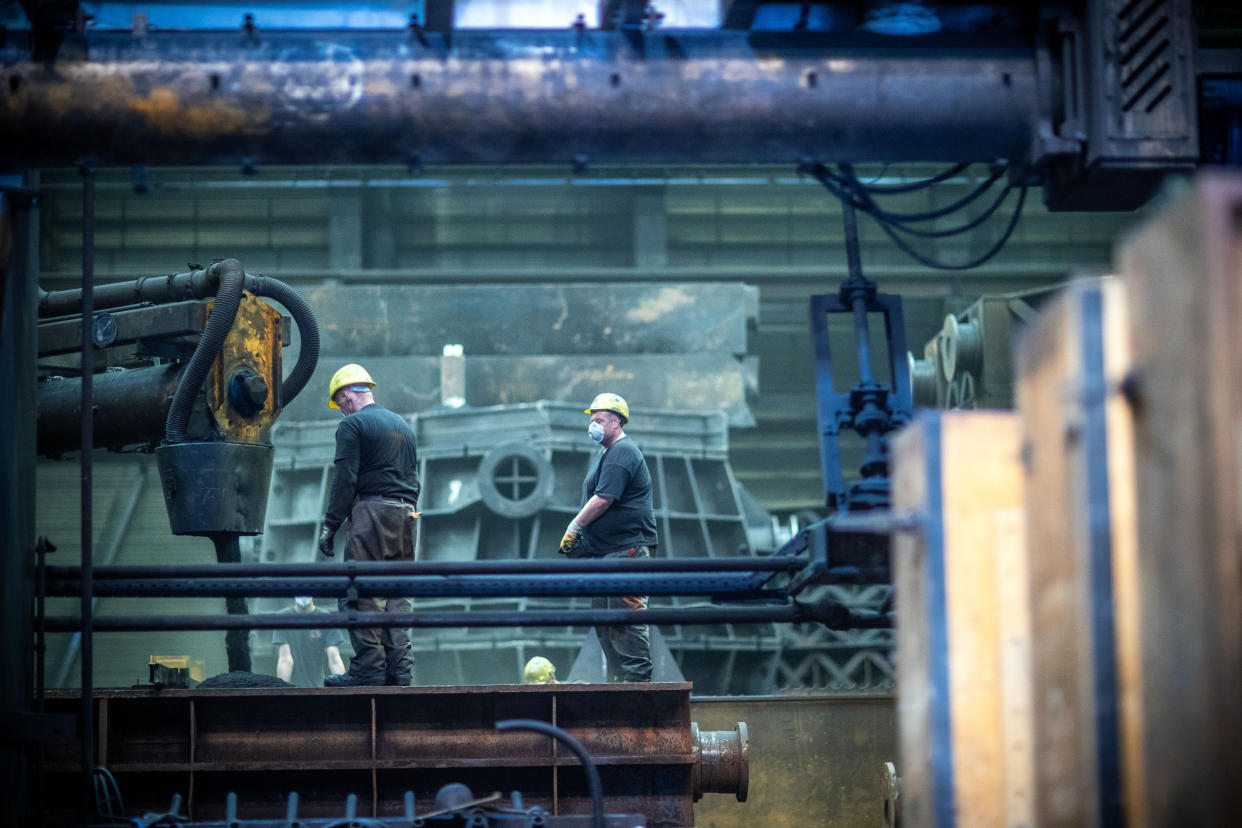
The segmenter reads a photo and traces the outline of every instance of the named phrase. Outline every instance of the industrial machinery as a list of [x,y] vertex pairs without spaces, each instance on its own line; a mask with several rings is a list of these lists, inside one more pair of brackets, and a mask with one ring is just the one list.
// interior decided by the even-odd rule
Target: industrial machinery
[[[358,800],[358,815],[400,822],[410,812],[434,825],[435,812],[539,808],[544,819],[583,819],[596,808],[632,817],[623,825],[686,826],[694,824],[693,805],[706,794],[727,794],[744,803],[749,795],[749,735],[745,722],[721,731],[701,729],[691,719],[689,683],[662,683],[649,686],[569,684],[370,688],[360,690],[294,689],[258,694],[253,690],[188,691],[144,689],[100,691],[96,701],[101,727],[100,761],[124,799],[126,813],[165,813],[173,794],[179,792],[181,821],[275,820],[287,815],[292,791],[299,820],[340,819],[351,795]],[[78,774],[76,743],[68,738],[48,745],[48,790],[56,790]],[[506,721],[535,721],[570,737],[579,750],[538,735],[509,732]],[[70,822],[74,803],[58,796],[45,805],[49,823]],[[77,695],[57,690],[48,700],[53,711],[73,710]],[[464,785],[480,796],[445,800],[444,787]],[[467,825],[508,825],[494,820]],[[519,806],[509,796],[520,790]]]
[[923,358],[916,358],[912,351],[907,354],[914,404],[921,408],[969,409],[976,408],[1012,408],[1014,401],[1014,375],[1012,343],[1020,327],[1036,317],[1040,300],[1051,292],[1051,288],[1020,295],[985,295],[959,313],[946,315],[941,331],[923,345]]
[[[318,358],[318,325],[308,303],[280,280],[246,274],[237,259],[223,259],[185,273],[110,284],[85,299],[83,290],[40,293],[39,356],[52,357],[76,351],[88,336],[91,346],[76,363],[76,378],[50,372],[39,385],[38,450],[54,457],[82,448],[82,412],[90,406],[93,442],[113,450],[154,450],[173,534],[210,537],[220,563],[240,562],[239,537],[263,531],[273,452],[268,433],[284,407],[298,395],[312,375]],[[260,297],[270,297],[288,308],[302,338],[299,357],[288,377],[283,377],[281,351],[289,342],[288,320]],[[248,638],[242,630],[228,634],[229,669],[250,670]],[[229,612],[245,614],[245,600],[228,599]],[[107,367],[96,377],[96,370],[100,356]]]

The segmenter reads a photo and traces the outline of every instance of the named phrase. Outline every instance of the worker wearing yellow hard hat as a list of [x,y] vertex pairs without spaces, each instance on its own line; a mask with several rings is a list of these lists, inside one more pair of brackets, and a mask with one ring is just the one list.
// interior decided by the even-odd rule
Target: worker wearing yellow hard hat
[[[336,399],[338,393],[342,388],[358,386],[365,386],[366,392],[374,388],[375,384],[369,373],[360,365],[352,363],[343,366],[335,372],[330,381],[328,404],[330,408],[337,409],[341,408]],[[357,392],[362,392],[364,389],[358,387]]]
[[601,393],[595,397],[590,406],[583,413],[591,414],[597,411],[610,411],[620,416],[622,425],[628,424],[629,418],[629,410],[628,405],[624,399],[615,393]]
[[[606,391],[596,396],[585,412],[590,415],[587,435],[602,448],[593,458],[582,488],[582,507],[566,529],[559,551],[569,557],[611,558],[615,557],[648,558],[658,542],[653,505],[651,476],[641,450],[623,429],[629,421],[629,407],[623,397]],[[640,623],[595,628],[605,656],[610,681],[651,682],[652,666],[648,625]],[[647,608],[647,596],[607,596],[592,599],[592,608],[643,611]]]
[[[374,380],[362,366],[348,363],[335,372],[329,383],[329,406],[339,409],[345,417],[337,427],[333,483],[318,542],[319,549],[325,557],[334,557],[334,535],[348,519],[349,526],[345,560],[366,561],[414,560],[414,523],[420,490],[415,435],[403,417],[378,405],[373,398]],[[336,687],[387,685],[408,686],[412,681],[413,658],[408,628],[351,628],[350,637],[355,653],[345,674],[326,677],[324,685]],[[368,597],[357,599],[356,609],[361,612],[411,614],[413,601],[407,597]],[[338,607],[343,613],[354,608],[342,597]]]
[[534,656],[526,663],[523,673],[523,684],[553,684],[557,683],[554,664],[547,658],[540,656]]

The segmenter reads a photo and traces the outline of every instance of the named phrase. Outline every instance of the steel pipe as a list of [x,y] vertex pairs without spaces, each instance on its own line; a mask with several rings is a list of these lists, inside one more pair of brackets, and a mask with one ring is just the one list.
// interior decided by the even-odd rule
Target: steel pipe
[[46,66],[17,44],[0,51],[8,82],[0,95],[0,133],[6,136],[7,156],[33,166],[67,163],[89,151],[104,164],[397,163],[415,168],[426,163],[795,163],[808,156],[824,161],[974,161],[1028,156],[1039,108],[1034,48],[1016,36],[990,33],[970,40],[923,39],[916,45],[863,36],[717,31],[593,32],[566,31],[426,33],[337,31],[229,33],[207,32],[87,33],[80,37],[81,53]]
[[[147,303],[158,304],[207,298],[215,295],[219,286],[219,274],[215,268],[172,275],[147,277],[97,286],[93,289],[93,308],[97,311]],[[83,302],[83,289],[73,289],[60,291],[39,291],[39,318],[49,318],[81,313]],[[4,99],[0,99],[0,112],[4,112]]]
[[693,792],[695,801],[699,800],[703,793],[734,793],[738,802],[746,802],[748,795],[749,771],[749,744],[747,723],[738,721],[733,731],[700,731],[697,723],[692,723],[692,735],[697,760],[693,772]]
[[[93,473],[94,419],[90,416],[82,416],[79,422],[80,472],[80,624],[82,632],[80,650],[80,684],[82,691],[80,718],[82,726],[81,765],[82,769],[92,768],[95,760],[93,685]],[[93,376],[89,366],[94,357],[91,333],[94,305],[95,162],[92,158],[78,164],[83,178],[82,276],[81,303],[81,361],[83,373],[79,388],[79,411],[93,413]],[[93,774],[84,772],[81,780],[82,814],[88,821],[92,814]]]
[[[183,364],[156,366],[93,375],[94,444],[111,449],[157,444],[162,436],[169,405],[185,368]],[[40,382],[38,386],[37,446],[40,454],[51,458],[80,448],[81,399],[82,381],[79,377]],[[194,422],[193,432],[197,433],[210,425],[205,422]]]
[[[587,576],[537,575],[524,576],[449,576],[390,578],[358,577],[260,580],[256,579],[240,580],[226,576],[202,579],[110,580],[95,583],[94,588],[96,595],[137,597],[142,596],[182,597],[270,597],[306,595],[344,597],[349,590],[356,589],[359,597],[405,596],[418,598],[439,597],[513,597],[526,596],[559,597],[617,595],[697,595],[784,599],[780,595],[755,589],[749,576],[743,573],[732,576],[636,575],[602,573]],[[47,595],[66,596],[78,594],[81,582],[77,580],[54,580],[48,582]]]
[[[566,575],[617,572],[631,573],[710,572],[786,572],[800,570],[807,564],[806,559],[793,556],[756,558],[596,559],[477,560],[471,561],[414,561],[287,564],[238,564],[230,566],[228,572],[231,578],[309,578],[330,577],[448,575],[520,575],[553,574]],[[95,582],[119,579],[174,579],[218,578],[222,572],[216,565],[169,565],[97,566],[93,569]],[[79,568],[70,566],[48,566],[47,573],[48,580],[74,580],[81,576]]]
[[[404,614],[372,613],[341,613],[232,615],[102,616],[94,619],[94,629],[100,632],[166,630],[178,631],[247,629],[394,628],[512,627],[604,626],[634,624],[635,615],[633,610],[567,610],[563,611],[481,611],[419,612]],[[695,608],[654,608],[643,611],[642,621],[649,624],[713,625],[731,623],[789,623],[805,620],[802,610],[793,604],[776,607],[751,607],[699,609]],[[51,616],[46,619],[47,632],[72,632],[81,629],[81,619],[69,616]]]

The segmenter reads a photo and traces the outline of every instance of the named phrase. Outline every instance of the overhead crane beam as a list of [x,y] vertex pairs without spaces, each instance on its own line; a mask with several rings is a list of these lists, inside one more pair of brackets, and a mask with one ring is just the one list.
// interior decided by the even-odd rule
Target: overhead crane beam
[[80,35],[81,58],[63,53],[51,66],[0,48],[6,67],[0,90],[0,125],[10,163],[38,166],[65,164],[87,155],[102,164],[421,163],[693,163],[903,160],[959,161],[1025,157],[1038,119],[1036,61],[1028,46],[990,42],[952,48],[860,48],[828,39],[728,32],[453,32],[258,32],[252,34],[212,32],[92,33]]

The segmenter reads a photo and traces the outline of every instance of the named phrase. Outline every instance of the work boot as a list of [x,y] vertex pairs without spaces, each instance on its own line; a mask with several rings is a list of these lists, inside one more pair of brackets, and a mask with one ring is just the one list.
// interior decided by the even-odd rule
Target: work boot
[[408,673],[404,675],[390,675],[387,677],[385,682],[386,686],[393,686],[408,687],[411,683],[411,677]]
[[362,679],[349,673],[329,676],[324,679],[324,687],[352,687],[375,686],[383,686],[385,683],[383,679]]

